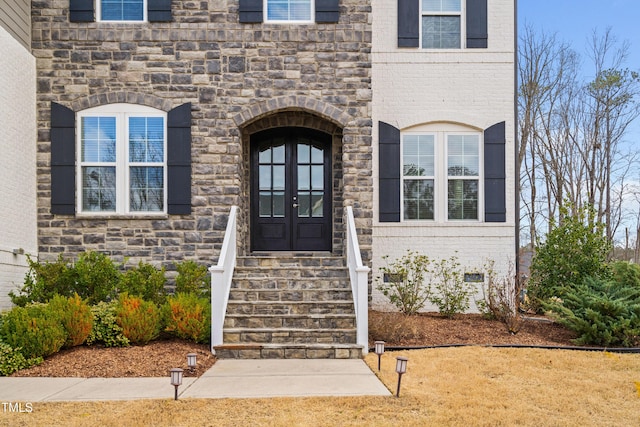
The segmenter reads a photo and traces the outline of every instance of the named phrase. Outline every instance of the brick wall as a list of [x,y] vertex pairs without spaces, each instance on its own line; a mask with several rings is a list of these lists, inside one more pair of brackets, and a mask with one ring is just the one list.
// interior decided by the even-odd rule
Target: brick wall
[[[36,149],[35,84],[36,74],[34,57],[0,25],[0,57],[4,58],[0,73],[0,220],[0,310],[11,306],[7,294],[11,290],[21,286],[26,272],[26,254],[37,257],[36,224],[36,184],[35,180],[36,164]],[[25,252],[13,255],[15,249]]]
[[[371,46],[370,5],[368,1],[342,0],[339,24],[278,25],[238,23],[238,0],[198,2],[172,1],[174,22],[126,24],[100,23],[68,23],[68,1],[45,0],[33,3],[33,45],[38,67],[38,200],[39,246],[42,259],[55,258],[60,252],[71,255],[89,249],[106,252],[115,258],[130,257],[132,263],[140,259],[172,268],[173,261],[188,258],[211,264],[217,258],[231,204],[247,208],[248,195],[243,166],[247,153],[245,128],[271,114],[303,111],[323,119],[342,129],[343,203],[353,205],[360,210],[360,229],[370,229],[372,214],[371,173],[363,174],[362,169],[371,171],[371,111],[370,50]],[[192,102],[192,214],[155,219],[118,218],[94,219],[50,214],[50,101],[56,101],[76,111],[91,107],[129,99],[166,110],[187,102]],[[363,242],[370,259],[371,239],[369,231]],[[341,225],[341,218],[335,218],[337,234]],[[243,233],[242,246],[247,246],[247,233]]]
[[[379,275],[379,268],[385,264],[382,256],[388,256],[392,260],[405,254],[408,249],[421,252],[436,260],[456,255],[467,270],[480,269],[488,259],[494,259],[498,274],[507,274],[509,263],[515,261],[516,246],[515,175],[514,165],[515,133],[514,97],[514,0],[497,0],[488,2],[488,49],[424,50],[417,48],[397,48],[397,9],[395,1],[372,0],[374,10],[372,52],[374,169],[373,286],[373,306],[380,308],[390,308],[388,301],[377,289],[376,279]],[[377,190],[378,174],[377,129],[378,121],[383,121],[403,130],[436,123],[456,129],[460,125],[479,132],[499,122],[506,121],[506,196],[507,218],[506,223],[450,222],[442,221],[438,223],[426,221],[395,223],[379,223]]]

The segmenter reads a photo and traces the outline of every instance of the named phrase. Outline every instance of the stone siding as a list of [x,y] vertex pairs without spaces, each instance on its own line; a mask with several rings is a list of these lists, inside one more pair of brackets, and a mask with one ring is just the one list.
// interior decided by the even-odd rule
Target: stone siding
[[[37,164],[39,247],[42,259],[53,259],[60,252],[71,256],[88,249],[105,252],[117,259],[129,256],[131,262],[142,260],[171,268],[176,260],[193,259],[209,264],[217,259],[229,210],[233,204],[248,209],[249,198],[246,166],[249,129],[272,115],[281,118],[302,112],[341,130],[340,155],[342,181],[341,204],[354,206],[366,259],[371,259],[372,188],[371,105],[371,9],[369,0],[340,0],[341,15],[339,24],[274,25],[276,24],[238,24],[238,0],[219,0],[204,2],[172,1],[174,23],[69,23],[67,1],[43,0],[33,2],[33,52],[37,59],[38,160]],[[166,111],[186,102],[192,102],[192,214],[162,218],[90,218],[50,214],[50,101],[58,102],[77,112],[89,107],[120,102],[139,103]],[[334,237],[341,234],[342,218],[335,217]],[[241,239],[241,251],[248,247],[248,233],[244,232]],[[247,210],[240,215],[246,221],[249,216]]]

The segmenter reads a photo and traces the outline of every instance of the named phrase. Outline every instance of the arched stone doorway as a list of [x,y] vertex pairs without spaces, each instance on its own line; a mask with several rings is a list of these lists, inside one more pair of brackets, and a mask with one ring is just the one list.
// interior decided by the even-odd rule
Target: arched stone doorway
[[265,115],[241,127],[243,144],[243,185],[241,199],[246,216],[243,245],[246,251],[291,251],[295,252],[326,251],[338,255],[342,254],[343,177],[342,172],[342,128],[337,124],[314,113],[297,109],[284,109]]

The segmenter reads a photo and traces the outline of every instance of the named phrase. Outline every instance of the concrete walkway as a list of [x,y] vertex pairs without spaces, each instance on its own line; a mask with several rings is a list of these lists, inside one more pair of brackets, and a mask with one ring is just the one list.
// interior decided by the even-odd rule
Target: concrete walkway
[[[343,360],[329,359],[263,359],[259,360],[218,360],[214,366],[199,378],[184,378],[183,383],[179,388],[179,398],[248,398],[281,397],[390,395],[389,391],[362,360],[348,359]],[[153,399],[173,399],[175,391],[168,376],[159,378],[51,378],[29,377],[0,377],[0,401],[9,402],[83,401]]]

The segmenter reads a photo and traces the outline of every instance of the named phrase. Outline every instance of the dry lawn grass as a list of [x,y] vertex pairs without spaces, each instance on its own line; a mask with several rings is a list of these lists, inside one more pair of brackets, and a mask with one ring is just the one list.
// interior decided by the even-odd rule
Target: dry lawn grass
[[[409,351],[384,354],[380,377],[389,388],[395,391],[397,376],[394,371],[396,356],[403,355],[409,358],[407,374],[403,375],[401,397],[377,397],[280,399],[198,399],[115,402],[33,403],[33,413],[0,413],[0,425],[22,426],[149,425],[198,425],[233,426],[256,425],[283,426],[338,426],[361,425],[388,426],[458,425],[603,426],[640,425],[640,398],[634,382],[640,381],[640,355],[551,350],[499,349],[480,347],[465,347]],[[365,360],[373,370],[377,370],[377,355],[369,354]]]

